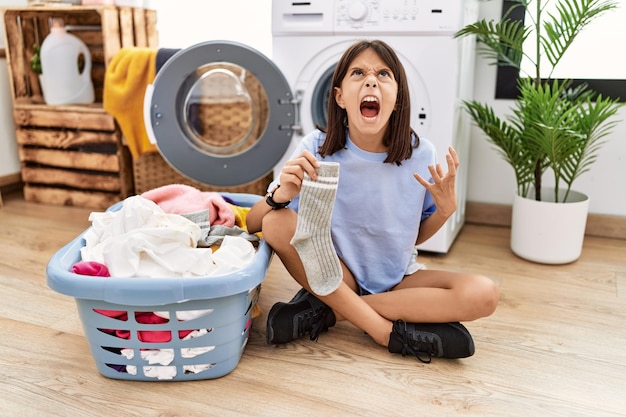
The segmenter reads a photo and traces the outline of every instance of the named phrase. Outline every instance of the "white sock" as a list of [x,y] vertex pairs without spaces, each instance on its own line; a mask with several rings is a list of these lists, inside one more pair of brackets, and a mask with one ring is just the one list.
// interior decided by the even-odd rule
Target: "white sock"
[[333,245],[330,231],[332,214],[337,188],[339,172],[339,163],[321,162],[318,171],[318,178],[315,182],[305,173],[299,201],[296,231],[290,243],[294,246],[302,261],[309,285],[315,294],[324,296],[330,294],[338,288],[342,280],[342,272],[340,262]]

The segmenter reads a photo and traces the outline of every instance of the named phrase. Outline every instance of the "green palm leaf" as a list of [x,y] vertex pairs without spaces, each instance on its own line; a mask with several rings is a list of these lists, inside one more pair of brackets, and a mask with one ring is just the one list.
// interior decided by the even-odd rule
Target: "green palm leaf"
[[[556,196],[556,201],[565,201],[574,181],[596,161],[598,152],[605,138],[615,126],[616,121],[610,120],[624,103],[620,103],[618,99],[595,97],[593,92],[584,85],[573,88],[568,80],[562,81],[554,80],[542,81],[539,76],[542,72],[540,66],[545,61],[551,74],[577,36],[589,23],[619,5],[617,0],[558,0],[555,13],[550,14],[544,10],[550,0],[518,0],[504,15],[501,22],[483,20],[466,26],[455,37],[475,36],[479,45],[479,53],[496,65],[520,68],[522,58],[526,57],[534,66],[533,78],[519,78],[519,95],[512,113],[506,120],[499,118],[489,106],[473,101],[464,101],[464,106],[475,124],[481,129],[503,158],[513,167],[519,195],[526,195],[531,187],[535,189],[535,198],[541,200],[542,177],[548,172],[552,171],[557,190],[565,183],[565,196]],[[525,26],[520,22],[509,18],[510,11],[520,6],[530,7],[534,2],[535,12]],[[538,46],[535,57],[528,57],[522,46],[532,33],[537,40]]]
[[492,21],[483,20],[474,23],[465,27],[454,36],[458,37],[470,35],[476,35],[479,45],[477,52],[495,65],[506,66],[511,66],[519,69],[523,55],[523,44],[528,36],[528,29],[523,26],[522,22],[509,19],[496,23]]
[[494,146],[495,150],[513,167],[516,180],[518,187],[518,192],[523,193],[527,192],[533,181],[533,175],[535,163],[535,159],[531,152],[524,146],[523,139],[523,132],[516,123],[508,123],[498,117],[490,106],[474,101],[465,101],[464,105],[474,123],[484,132],[489,140]]

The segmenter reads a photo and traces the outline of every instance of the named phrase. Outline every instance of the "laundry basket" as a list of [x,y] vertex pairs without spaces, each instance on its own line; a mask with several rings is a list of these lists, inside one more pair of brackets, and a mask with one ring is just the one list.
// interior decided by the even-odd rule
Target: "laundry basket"
[[[84,245],[84,232],[50,258],[47,269],[47,283],[50,288],[60,293],[75,297],[83,329],[99,372],[104,376],[117,379],[156,381],[167,380],[179,381],[217,378],[232,372],[238,364],[247,342],[252,322],[251,312],[258,299],[261,283],[264,279],[273,251],[262,239],[251,263],[237,272],[215,276],[184,278],[175,277],[153,278],[107,278],[78,275],[70,272],[73,265],[80,260],[80,250]],[[222,193],[237,204],[249,207],[261,198],[257,195]],[[153,320],[155,311],[159,320]]]

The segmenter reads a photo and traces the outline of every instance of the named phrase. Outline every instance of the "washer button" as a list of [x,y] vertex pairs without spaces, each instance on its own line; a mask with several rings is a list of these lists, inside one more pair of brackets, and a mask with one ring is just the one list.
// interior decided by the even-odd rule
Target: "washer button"
[[352,3],[349,7],[348,14],[349,18],[355,21],[359,21],[365,19],[368,13],[368,8],[366,4],[362,1],[357,1]]

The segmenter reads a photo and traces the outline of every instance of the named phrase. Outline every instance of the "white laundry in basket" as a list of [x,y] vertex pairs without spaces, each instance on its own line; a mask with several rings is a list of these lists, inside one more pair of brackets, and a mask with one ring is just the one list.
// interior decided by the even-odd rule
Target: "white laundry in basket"
[[81,250],[82,260],[98,262],[107,266],[112,277],[135,277],[208,276],[228,273],[244,268],[252,261],[255,251],[253,245],[245,239],[226,235],[220,247],[215,253],[209,248],[196,248],[201,231],[198,225],[180,215],[166,213],[155,203],[138,195],[126,199],[120,211],[93,212],[89,218],[93,225],[85,234],[85,245]]

